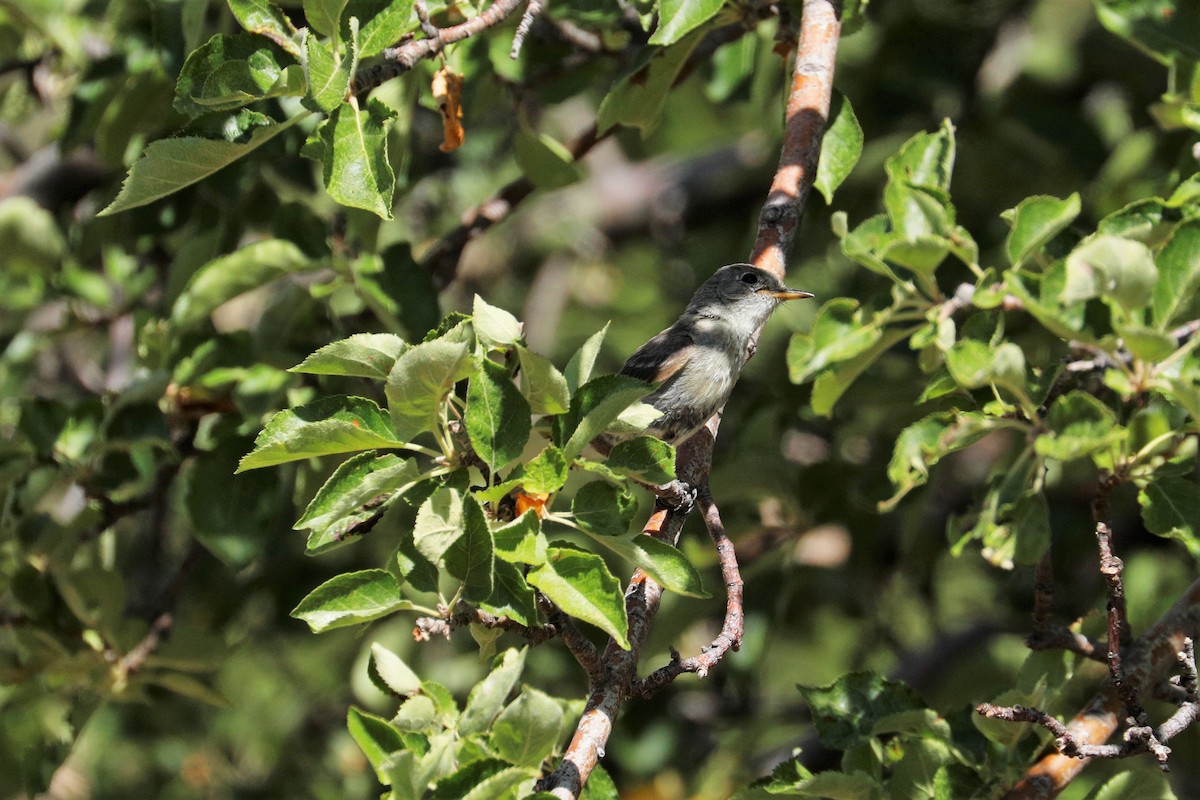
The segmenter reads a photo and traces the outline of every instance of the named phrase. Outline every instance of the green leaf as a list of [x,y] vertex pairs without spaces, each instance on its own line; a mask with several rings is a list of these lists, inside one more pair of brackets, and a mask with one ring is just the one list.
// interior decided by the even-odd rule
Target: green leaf
[[548,544],[541,530],[540,520],[535,512],[530,509],[515,520],[493,531],[493,538],[496,555],[500,558],[511,563],[520,563],[534,565],[544,563],[548,556]]
[[415,460],[369,451],[353,456],[342,463],[326,481],[309,503],[302,516],[293,526],[297,530],[308,529],[312,531],[307,548],[308,554],[312,555],[344,542],[355,526],[381,513],[388,504],[424,478]]
[[596,533],[585,528],[585,532],[598,543],[641,569],[667,590],[680,595],[704,599],[712,595],[704,589],[700,576],[685,555],[676,547],[643,533],[612,535]]
[[948,454],[968,447],[995,428],[996,422],[980,413],[966,412],[951,413],[943,412],[930,415],[905,428],[897,438],[887,474],[895,490],[893,497],[880,503],[881,511],[890,511],[900,499],[913,489],[927,482],[930,468]]
[[1055,236],[1070,225],[1080,213],[1081,203],[1079,193],[1074,193],[1065,199],[1042,195],[1027,197],[1014,208],[1001,215],[1009,221],[1011,228],[1005,246],[1010,263],[1015,267],[1019,267],[1042,250]]
[[604,536],[620,536],[627,533],[636,509],[636,501],[627,490],[619,490],[612,485],[599,480],[581,486],[572,501],[572,514],[577,524],[587,532]]
[[1164,331],[1200,288],[1200,220],[1190,220],[1179,225],[1166,244],[1159,252],[1156,259],[1159,279],[1154,286],[1152,308],[1154,325]]
[[1200,59],[1200,10],[1190,3],[1167,0],[1160,2],[1147,2],[1135,0],[1104,0],[1094,4],[1098,20],[1109,31],[1138,45],[1142,51],[1166,65],[1179,58],[1195,60]]
[[539,772],[528,767],[511,766],[506,762],[498,759],[486,758],[467,763],[452,774],[439,781],[428,800],[490,800],[508,796],[507,792],[537,776]]
[[368,760],[376,774],[378,780],[385,785],[390,784],[390,778],[380,767],[389,754],[405,748],[399,731],[382,718],[361,710],[354,706],[350,706],[348,711],[347,726],[351,735]]
[[392,369],[397,358],[411,347],[400,337],[388,333],[360,333],[324,346],[288,371],[299,373],[359,377],[386,380]]
[[652,49],[647,60],[617,82],[602,102],[598,112],[597,132],[602,134],[616,125],[639,128],[646,137],[657,125],[663,105],[671,88],[694,48],[699,44],[707,30],[699,28],[672,45]]
[[324,167],[324,182],[331,199],[344,206],[367,210],[386,220],[392,219],[392,206],[395,187],[395,176],[388,157],[387,132],[397,114],[375,98],[368,99],[366,110],[359,111],[357,100],[352,97],[350,101],[336,106],[329,118],[317,131],[321,147],[317,149]]
[[831,121],[821,143],[821,149],[814,186],[823,196],[827,204],[831,204],[835,192],[850,173],[860,158],[863,150],[864,135],[850,102],[843,94],[835,91],[830,112]]
[[301,50],[295,40],[297,32],[281,9],[269,0],[228,0],[228,4],[234,16],[246,31],[264,36],[282,47],[294,56],[300,58]]
[[618,375],[603,375],[589,381],[581,387],[572,399],[570,410],[563,420],[564,434],[569,437],[562,449],[564,457],[569,461],[573,459],[597,436],[605,431],[618,417],[630,405],[652,391],[651,385],[628,376]]
[[619,646],[628,651],[627,622],[620,582],[613,576],[600,556],[566,547],[550,547],[548,561],[530,571],[526,577],[528,582],[544,594],[568,615],[597,626],[612,637]]
[[171,316],[173,324],[183,327],[190,326],[204,319],[219,306],[231,299],[286,275],[316,266],[293,242],[277,239],[271,239],[251,243],[232,253],[208,262],[195,273],[173,306]]
[[357,67],[357,21],[352,19],[350,26],[350,38],[347,43],[346,52],[338,53],[336,49],[337,40],[322,44],[311,32],[305,36],[303,65],[308,87],[305,105],[313,111],[331,112],[343,105],[349,96],[350,85]]
[[376,620],[400,610],[412,609],[412,604],[401,596],[399,584],[391,573],[377,568],[361,571],[341,574],[323,583],[306,596],[291,612],[292,617],[305,621],[315,633]]
[[117,197],[97,215],[106,216],[145,205],[172,194],[209,176],[257,149],[284,131],[306,118],[308,114],[298,114],[282,123],[256,128],[247,142],[241,144],[192,136],[164,139],[150,143],[140,158],[133,164]]
[[948,195],[955,154],[954,128],[947,119],[936,133],[921,133],[908,140],[895,155],[887,160],[885,167],[889,180],[884,192],[884,204],[894,230],[908,240],[915,240],[919,237],[946,234],[945,225],[951,221]]
[[915,692],[904,683],[887,679],[873,673],[852,671],[826,687],[798,687],[808,705],[818,734],[823,744],[838,749],[847,749],[869,738],[876,723],[882,718],[899,712],[926,708],[925,704]]
[[1019,346],[1011,342],[1005,342],[996,347],[975,339],[965,339],[956,343],[945,355],[947,367],[953,379],[963,388],[972,389],[988,385],[996,385],[1014,391],[1023,391],[1026,382],[1024,353]]
[[413,532],[416,549],[433,564],[438,564],[451,546],[462,536],[464,524],[463,497],[459,491],[449,488],[440,488],[423,502],[418,511]]
[[[536,596],[532,588],[526,583],[522,570],[506,560],[501,560],[494,563],[494,586],[492,594],[486,601],[479,602],[480,609],[497,616],[506,617],[528,627],[540,627],[537,610]],[[497,630],[497,635],[503,631]]]
[[612,449],[606,462],[609,467],[620,474],[651,485],[661,485],[674,480],[676,476],[676,452],[673,446],[654,437],[643,435],[618,442]]
[[1076,390],[1060,397],[1052,404],[1045,421],[1050,432],[1038,437],[1035,443],[1036,452],[1040,455],[1065,461],[1083,457],[1115,445],[1123,434],[1112,411],[1092,395]]
[[1138,309],[1148,304],[1152,298],[1158,271],[1149,248],[1140,242],[1098,234],[1086,240],[1072,251],[1066,261],[1066,284],[1062,293],[1062,302],[1069,303],[1085,301],[1094,297],[1111,298],[1128,310]]
[[539,134],[523,124],[514,143],[514,157],[523,174],[530,179],[537,188],[547,190],[557,189],[579,181],[582,176],[582,172],[567,148],[547,134]]
[[303,7],[305,18],[310,26],[319,33],[328,37],[336,37],[339,32],[339,24],[342,13],[348,0],[303,0]]
[[570,401],[570,391],[565,377],[548,359],[520,345],[516,346],[520,367],[520,390],[527,400],[533,413],[552,415],[564,413],[568,410]]
[[462,519],[463,525],[462,534],[445,550],[445,561],[448,572],[463,581],[463,597],[469,602],[476,603],[487,600],[493,595],[494,577],[494,546],[487,520],[481,507],[473,495],[469,493],[463,497]]
[[411,31],[415,26],[413,11],[413,0],[390,0],[381,7],[380,0],[349,0],[342,18],[353,16],[358,18],[360,22],[358,41],[359,60],[369,58],[400,41],[405,33]]
[[552,753],[558,742],[558,732],[564,716],[563,708],[557,701],[540,691],[527,687],[519,696],[502,711],[493,724],[489,736],[489,745],[503,759],[518,766],[537,767]]
[[609,325],[607,322],[604,327],[587,339],[569,361],[564,373],[570,396],[574,396],[580,387],[589,381]]
[[487,359],[483,359],[480,370],[471,375],[467,391],[467,406],[463,420],[474,451],[495,471],[520,456],[528,440],[532,427],[530,406],[513,383],[505,368]]
[[881,331],[879,318],[864,322],[859,302],[851,298],[836,298],[825,303],[818,312],[809,334],[795,333],[788,344],[787,358],[790,381],[799,384],[804,383],[833,363],[848,360],[866,351],[880,339]]
[[687,34],[716,16],[724,4],[724,0],[660,0],[658,4],[659,16],[659,23],[649,41],[650,45],[670,45],[676,43]]
[[504,707],[508,697],[517,683],[524,667],[527,650],[510,648],[501,655],[499,662],[490,673],[471,690],[465,707],[458,723],[457,732],[460,737],[486,732]]
[[219,33],[189,55],[181,70],[176,84],[174,106],[177,111],[193,118],[208,113],[232,110],[274,96],[299,96],[305,93],[305,80],[303,71],[284,51],[259,37],[247,34],[228,36]]
[[1138,498],[1142,511],[1142,516],[1148,530],[1157,535],[1181,541],[1193,556],[1200,554],[1200,539],[1197,535],[1197,525],[1200,520],[1200,485],[1193,480],[1175,477],[1161,477],[1155,479],[1139,492]]
[[537,493],[552,494],[560,490],[567,480],[569,465],[559,449],[549,444],[544,450],[524,465],[519,481],[528,493]]
[[254,449],[241,460],[237,472],[324,455],[397,447],[406,443],[397,439],[386,416],[373,401],[364,398],[347,396],[330,396],[306,405],[276,413],[256,438]]
[[866,350],[851,358],[835,365],[821,374],[813,384],[812,405],[814,413],[823,416],[829,416],[836,402],[861,374],[885,352],[898,342],[910,336],[914,329],[896,328],[886,328],[879,340]]
[[389,692],[397,696],[409,697],[415,695],[421,688],[421,681],[408,665],[395,653],[376,642],[372,644],[368,672],[374,680]]
[[399,356],[389,374],[385,388],[390,414],[398,429],[415,433],[434,430],[438,426],[443,403],[456,382],[465,378],[474,371],[475,363],[468,343],[436,339],[416,345]]
[[523,324],[507,310],[489,304],[476,294],[473,302],[472,321],[477,337],[486,349],[500,349],[505,350],[520,343],[523,336]]
[[1172,789],[1163,770],[1152,766],[1139,766],[1114,776],[1092,790],[1084,800],[1174,800],[1178,797]]

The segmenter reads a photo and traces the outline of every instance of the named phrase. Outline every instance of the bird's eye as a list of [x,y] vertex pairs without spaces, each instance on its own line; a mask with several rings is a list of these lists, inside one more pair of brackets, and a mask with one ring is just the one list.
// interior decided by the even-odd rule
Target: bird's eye
[[759,281],[759,277],[756,273],[748,272],[741,277],[741,281],[750,285],[756,285]]

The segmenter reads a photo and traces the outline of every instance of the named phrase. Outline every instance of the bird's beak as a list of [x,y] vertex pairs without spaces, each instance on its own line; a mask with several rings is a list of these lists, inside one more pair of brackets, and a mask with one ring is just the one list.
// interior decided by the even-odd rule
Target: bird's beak
[[787,300],[813,298],[815,295],[809,292],[797,290],[785,287],[782,291],[774,291],[767,289],[758,290],[780,300]]

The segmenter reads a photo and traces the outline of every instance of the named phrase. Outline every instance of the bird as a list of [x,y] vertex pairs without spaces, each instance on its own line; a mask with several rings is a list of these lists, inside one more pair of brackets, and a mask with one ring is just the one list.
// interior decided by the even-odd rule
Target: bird
[[676,446],[687,440],[726,404],[743,365],[749,356],[752,336],[783,301],[814,297],[812,293],[789,288],[772,274],[750,264],[739,263],[723,266],[699,287],[676,322],[649,340],[630,356],[619,373],[657,385],[656,389],[642,400],[662,413],[643,432]]

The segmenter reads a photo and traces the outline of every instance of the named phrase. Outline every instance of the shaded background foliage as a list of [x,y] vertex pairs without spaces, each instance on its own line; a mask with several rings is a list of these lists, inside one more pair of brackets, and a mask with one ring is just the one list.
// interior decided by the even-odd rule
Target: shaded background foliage
[[[325,462],[232,476],[268,413],[311,397],[316,382],[284,371],[327,342],[364,330],[395,330],[417,340],[447,310],[468,310],[475,292],[526,320],[529,344],[559,364],[610,319],[601,367],[612,371],[640,343],[671,321],[698,283],[718,265],[744,260],[777,153],[786,68],[775,46],[776,19],[717,51],[672,92],[652,133],[624,130],[585,160],[578,182],[539,192],[465,253],[456,280],[441,294],[412,259],[522,168],[510,154],[520,116],[565,141],[584,128],[629,59],[620,45],[636,36],[601,3],[560,10],[565,18],[608,31],[613,52],[570,60],[565,45],[535,31],[518,63],[507,60],[513,23],[455,46],[449,58],[466,75],[464,148],[441,154],[441,123],[429,97],[430,63],[377,90],[403,112],[389,139],[399,186],[394,222],[335,206],[322,191],[319,166],[296,156],[306,134],[286,130],[265,151],[163,201],[127,214],[96,218],[145,144],[184,127],[170,102],[185,56],[213,33],[237,30],[225,4],[192,1],[100,3],[41,1],[0,4],[0,343],[0,481],[5,495],[0,544],[3,685],[0,689],[0,790],[7,796],[54,777],[55,796],[373,797],[379,786],[343,724],[348,703],[389,715],[392,704],[364,676],[369,643],[380,640],[463,697],[485,671],[470,640],[411,642],[409,618],[314,637],[287,612],[329,574],[378,564],[389,548],[374,539],[310,560],[292,522],[334,466]],[[898,432],[928,412],[913,404],[927,382],[907,348],[889,352],[857,381],[829,419],[811,413],[810,388],[787,381],[788,333],[809,329],[816,304],[778,312],[726,411],[711,481],[746,566],[747,640],[706,682],[684,679],[652,701],[630,703],[604,759],[624,797],[724,796],[804,745],[814,766],[836,760],[817,746],[796,684],[821,685],[854,668],[906,678],[933,707],[954,714],[1012,684],[1024,653],[1032,575],[993,569],[974,549],[948,554],[947,522],[974,504],[980,485],[1011,444],[992,437],[953,457],[890,515],[876,506],[894,492],[885,472]],[[855,223],[878,211],[884,160],[914,133],[953,119],[959,148],[953,191],[959,222],[977,237],[983,264],[999,260],[1008,227],[998,215],[1028,195],[1082,193],[1081,228],[1193,171],[1187,131],[1161,130],[1149,111],[1162,97],[1168,70],[1098,25],[1092,3],[1081,1],[896,2],[873,7],[864,28],[842,42],[837,80],[866,132],[866,152],[834,202]],[[200,319],[171,308],[198,266],[268,236],[287,240],[329,268],[254,291]],[[1063,617],[1102,606],[1091,533],[1094,473],[1068,469],[1046,490],[1058,553]],[[1144,532],[1133,492],[1121,490],[1113,501],[1135,625],[1154,620],[1195,574],[1181,547]],[[830,230],[830,210],[814,196],[789,275],[819,297],[886,303],[887,287],[843,256]],[[712,639],[723,601],[668,597],[648,645],[646,664],[661,663],[670,644],[690,653]],[[532,650],[524,680],[560,697],[580,697],[586,686],[568,655],[554,644]],[[175,627],[125,688],[113,683],[112,656],[133,647],[168,607]],[[702,529],[691,523],[683,547],[712,586],[720,581]],[[1178,796],[1197,792],[1194,763],[1175,762]],[[1069,791],[1077,797],[1119,765],[1100,765]],[[1195,753],[1195,731],[1176,746]],[[384,272],[361,253],[379,251]]]

